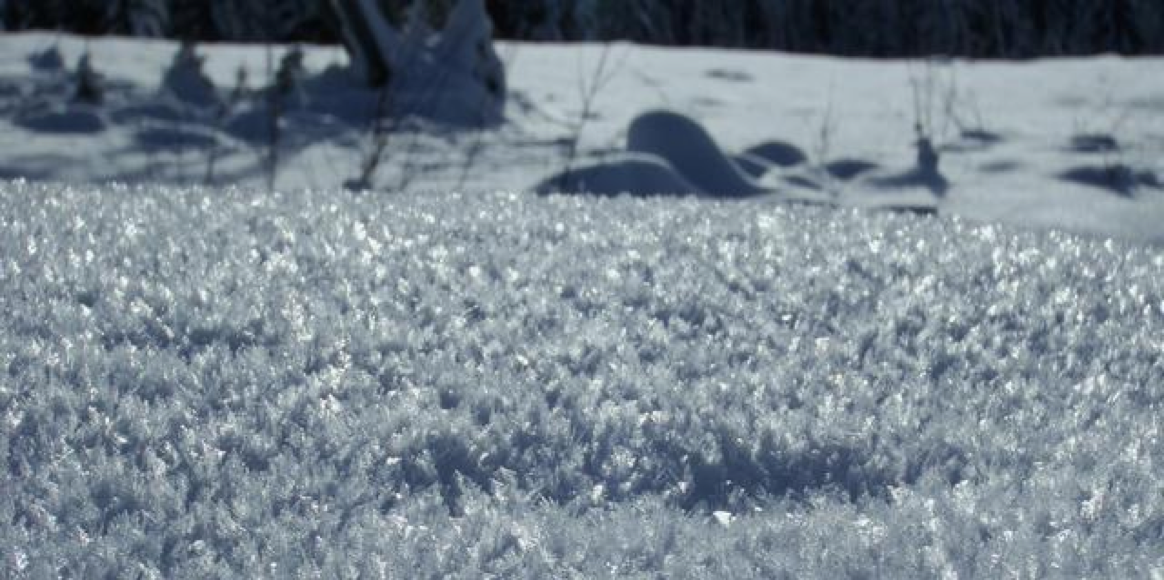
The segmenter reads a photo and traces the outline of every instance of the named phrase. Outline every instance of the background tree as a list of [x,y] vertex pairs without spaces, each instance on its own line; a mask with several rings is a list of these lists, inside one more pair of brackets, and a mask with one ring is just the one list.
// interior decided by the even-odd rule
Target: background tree
[[327,6],[325,0],[214,0],[208,3],[209,15],[216,35],[224,39],[258,42],[276,41],[280,42],[299,41],[315,42],[335,38],[322,32],[329,27],[326,15]]
[[105,26],[110,32],[132,36],[161,37],[167,35],[170,29],[170,10],[169,3],[164,0],[111,0],[106,7]]
[[[1139,54],[1164,52],[1164,2],[1151,0],[777,0],[487,0],[499,37],[538,40],[627,40],[668,45],[742,46],[804,52],[887,57],[907,57],[938,54],[1009,58],[1111,52]],[[398,30],[404,27],[411,0],[0,0],[5,26],[12,31],[33,28],[86,33],[156,34],[162,22],[170,36],[195,40],[306,42],[336,42],[355,22],[344,23],[342,15],[369,9]],[[424,3],[429,26],[438,30],[455,4],[454,0],[415,0]],[[109,19],[109,6],[118,6],[117,16]]]

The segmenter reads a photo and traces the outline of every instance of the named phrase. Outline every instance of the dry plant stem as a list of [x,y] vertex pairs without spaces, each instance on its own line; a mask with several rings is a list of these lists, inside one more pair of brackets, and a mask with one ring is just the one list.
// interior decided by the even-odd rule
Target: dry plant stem
[[[484,144],[485,118],[483,114],[480,114],[478,127],[474,133],[473,142],[465,159],[462,165],[455,191],[461,191],[465,185],[474,166],[483,148]],[[516,60],[517,52],[517,47],[513,45],[502,59],[505,69],[510,70]],[[478,111],[481,112],[486,103],[483,100],[487,97],[482,96],[482,102],[478,104]]]
[[[240,66],[236,75],[236,84],[226,102],[219,107],[215,118],[215,125],[216,133],[221,131],[226,120],[242,97],[245,90],[246,80],[246,69]],[[219,151],[218,140],[210,142],[205,173],[203,183],[208,186],[213,183]]]
[[927,60],[923,65],[923,72],[919,74],[911,69],[910,78],[913,108],[914,129],[918,140],[930,138],[933,130],[932,115],[933,95],[935,88],[935,83],[933,77],[932,63]]
[[831,83],[825,109],[821,115],[820,124],[818,128],[817,139],[813,153],[815,157],[816,172],[825,182],[829,191],[834,195],[840,194],[836,181],[826,169],[830,154],[834,134],[836,130],[836,124],[833,91]]
[[[416,176],[415,163],[421,143],[421,132],[419,127],[415,127],[410,133],[408,141],[401,164],[400,178],[396,187],[396,191],[403,192],[409,187]],[[419,112],[419,118],[428,118],[435,108],[438,97],[442,94],[452,75],[452,70],[448,67],[441,67],[438,74],[434,74],[430,76],[421,93],[424,97],[423,100],[429,107]],[[410,60],[409,68],[415,66],[415,58]]]
[[[963,120],[959,110],[961,96],[957,81],[957,75],[954,65],[950,65],[948,79],[942,94],[942,112],[947,124],[951,124],[962,135],[972,128]],[[972,107],[972,114],[978,129],[982,129],[981,122],[981,112]]]
[[482,119],[479,126],[474,132],[473,139],[466,157],[462,163],[457,182],[454,191],[461,192],[466,183],[480,153],[483,147],[484,135],[484,120]]
[[[917,156],[917,169],[926,173],[937,174],[940,157],[935,140],[935,116],[936,100],[941,96],[936,93],[942,89],[935,59],[927,59],[924,63],[923,72],[919,75],[913,73],[912,66],[910,81],[913,95],[915,140],[915,145]],[[956,90],[951,79],[945,98],[946,104],[956,98],[953,94]],[[949,117],[944,122],[949,123]]]
[[[362,165],[357,182],[361,187],[371,188],[377,172],[382,164],[393,133],[397,128],[396,110],[392,79],[390,78],[381,86],[376,106],[370,126],[372,145]],[[397,192],[405,190],[412,179],[412,160],[419,146],[419,135],[415,130],[411,135],[401,163],[401,176],[395,188]],[[442,69],[440,74],[432,75],[423,91],[426,103],[432,103],[439,90],[447,81],[448,70]],[[405,63],[399,74],[408,77],[418,64],[419,56],[414,52]]]
[[267,189],[273,191],[276,183],[279,161],[279,142],[281,137],[279,127],[279,123],[282,113],[282,98],[277,89],[273,87],[273,61],[272,46],[269,42],[266,46],[265,61],[265,69],[268,87],[272,87],[269,93],[269,110],[268,121],[269,125],[267,157],[266,161],[267,169]]
[[823,166],[828,160],[832,142],[832,137],[835,130],[834,104],[834,84],[830,81],[824,109],[821,113],[819,120],[813,152],[817,165]]
[[268,181],[267,185],[269,189],[274,190],[277,179],[280,160],[280,149],[279,145],[281,140],[279,121],[282,115],[282,97],[274,93],[271,98],[270,133],[268,160]]
[[384,153],[388,145],[391,132],[391,90],[387,82],[379,90],[376,107],[371,124],[371,149],[361,165],[361,169],[357,182],[361,187],[371,188],[374,177],[383,158]]
[[[372,147],[362,167],[358,182],[362,187],[371,188],[376,174],[384,159],[384,155],[396,126],[393,86],[391,76],[381,87],[371,125],[372,137]],[[411,160],[418,146],[419,136],[414,132],[406,149],[405,156],[401,163],[401,177],[396,186],[395,191],[403,191],[411,180]],[[408,77],[416,65],[417,57],[414,53],[404,65],[401,73]],[[424,93],[433,94],[429,87]],[[431,84],[437,84],[436,80]],[[431,102],[430,98],[425,102]]]
[[564,170],[561,175],[558,186],[561,188],[571,181],[572,172],[577,159],[581,135],[591,115],[596,98],[599,93],[613,78],[618,66],[607,71],[611,49],[610,43],[605,43],[597,63],[589,77],[583,73],[581,59],[578,64],[578,87],[581,104],[581,109],[577,120],[572,129],[567,145]]
[[[430,107],[422,112],[421,118],[429,118],[439,99],[454,72],[452,68],[445,66],[439,68],[439,74],[432,75],[422,91],[424,102]],[[417,174],[413,169],[420,145],[420,131],[414,130],[410,135],[409,143],[406,149],[398,190],[403,192],[410,184]],[[463,183],[477,154],[475,150],[481,146],[482,131],[485,124],[485,119],[481,111],[486,102],[484,95],[476,107],[478,114],[478,125],[476,137],[473,144],[473,149],[463,165],[461,175],[457,183]]]

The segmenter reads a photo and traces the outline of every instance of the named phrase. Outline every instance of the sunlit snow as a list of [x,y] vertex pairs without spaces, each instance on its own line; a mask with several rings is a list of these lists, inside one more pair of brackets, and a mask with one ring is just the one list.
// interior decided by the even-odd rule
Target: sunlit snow
[[[0,35],[0,578],[154,578],[656,578],[1164,578],[1164,188],[1164,59],[1103,57],[1000,62],[845,59],[746,51],[587,44],[498,43],[505,111],[476,126],[466,91],[425,92],[425,73],[393,102],[360,85],[339,48],[306,47],[298,80],[277,108],[266,91],[289,46],[204,45],[180,54],[174,42],[21,33]],[[105,90],[101,104],[78,103],[75,70],[83,53]],[[450,98],[460,116],[423,110],[434,95]]]
[[1164,258],[1152,247],[966,221],[826,208],[675,199],[609,199],[512,193],[398,196],[336,191],[269,193],[232,189],[45,186],[16,182],[0,187],[0,539],[6,577],[482,576],[842,577],[872,571],[894,578],[1039,576],[1148,578],[1164,565],[1161,424],[1164,376]]

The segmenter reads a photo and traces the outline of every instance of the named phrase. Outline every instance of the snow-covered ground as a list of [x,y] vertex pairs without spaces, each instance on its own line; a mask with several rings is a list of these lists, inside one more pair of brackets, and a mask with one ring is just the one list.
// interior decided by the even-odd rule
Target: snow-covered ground
[[0,542],[4,577],[481,577],[970,577],[1155,577],[1164,571],[1164,443],[1164,259],[1156,250],[1127,243],[900,214],[685,199],[610,199],[512,194],[393,196],[339,191],[268,194],[233,190],[69,187],[7,184],[0,194]]
[[[909,64],[710,50],[503,44],[511,92],[507,123],[481,131],[411,121],[390,134],[374,192],[340,188],[358,174],[376,98],[323,69],[344,59],[335,49],[308,49],[305,97],[287,113],[275,191],[266,188],[262,99],[247,96],[226,112],[199,110],[157,91],[174,44],[112,39],[91,40],[92,62],[110,81],[102,106],[77,106],[67,75],[30,68],[28,56],[56,43],[71,66],[84,46],[76,37],[0,35],[0,177],[0,211],[0,577],[521,577],[838,578],[1159,577],[1164,574],[1164,413],[1164,193],[1153,183],[1161,168],[1164,60],[1103,58],[1017,63]],[[228,91],[241,63],[257,88],[267,65],[262,47],[206,47],[206,70]],[[937,171],[916,166],[913,86],[941,159]],[[537,195],[559,184],[675,194],[679,184],[706,196]],[[604,80],[585,107],[580,85]],[[939,216],[866,209],[904,207]]]
[[[407,123],[391,132],[374,186],[387,192],[530,191],[567,166],[626,165],[627,130],[643,112],[667,109],[699,123],[728,157],[763,143],[777,142],[803,154],[805,161],[786,167],[773,163],[754,181],[775,193],[757,198],[761,202],[792,197],[856,206],[910,206],[985,222],[999,222],[1158,243],[1164,242],[1164,77],[1164,59],[1106,57],[1008,62],[940,62],[872,61],[706,49],[665,49],[625,45],[551,45],[503,43],[498,50],[508,66],[510,95],[506,124],[479,132],[424,122]],[[266,121],[261,99],[246,98],[227,114],[195,110],[158,95],[159,82],[176,48],[174,43],[119,39],[90,39],[94,66],[111,81],[105,105],[92,110],[67,104],[70,87],[58,74],[30,71],[29,55],[57,45],[70,69],[86,44],[79,37],[14,33],[0,37],[0,175],[41,180],[204,183],[209,159],[216,158],[212,183],[265,185]],[[354,87],[340,74],[320,74],[327,66],[342,66],[346,57],[336,48],[309,48],[305,57],[309,74],[302,105],[291,109],[285,121],[276,186],[283,189],[336,187],[356,177],[371,148],[368,127],[377,96]],[[235,84],[238,68],[246,68],[251,89],[269,82],[265,47],[203,46],[207,70],[225,96]],[[920,119],[941,155],[937,178],[916,173],[915,125]],[[843,166],[874,168],[854,177],[835,177],[824,168]],[[613,187],[634,188],[635,180],[618,178]],[[698,163],[686,163],[678,173],[699,172]],[[579,139],[575,159],[569,153],[575,134]],[[598,85],[585,107],[586,87]]]

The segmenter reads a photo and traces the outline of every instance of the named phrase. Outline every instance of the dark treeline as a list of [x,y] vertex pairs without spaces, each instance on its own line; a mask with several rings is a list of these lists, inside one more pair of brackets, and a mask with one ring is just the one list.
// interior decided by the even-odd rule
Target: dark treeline
[[[763,48],[839,55],[889,57],[939,54],[1004,58],[1103,53],[1164,54],[1164,0],[488,0],[499,37],[534,40],[626,40],[658,44]],[[54,29],[89,34],[154,35],[205,41],[231,40],[336,43],[338,26],[327,0],[0,0],[6,29]],[[378,0],[394,18],[403,18],[408,0]],[[422,0],[432,4],[431,17],[436,25],[454,0]]]
[[327,0],[0,0],[5,28],[9,30],[25,30],[29,29],[58,30],[90,35],[119,34],[137,36],[160,36],[200,41],[226,41],[259,42],[271,41],[331,43],[337,41],[337,27],[330,17]]

